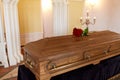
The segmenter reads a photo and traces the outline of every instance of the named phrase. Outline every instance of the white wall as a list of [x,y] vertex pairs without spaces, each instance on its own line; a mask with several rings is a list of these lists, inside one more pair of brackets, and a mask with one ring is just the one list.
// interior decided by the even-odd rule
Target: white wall
[[111,8],[110,6],[109,12],[111,15],[112,16],[108,16],[110,17],[109,20],[109,30],[119,33],[120,33],[120,0],[112,0],[110,4]]
[[98,4],[95,5],[94,8],[93,12],[90,12],[96,16],[96,24],[95,25],[91,25],[90,28],[91,31],[95,31],[106,30],[110,30],[115,32],[120,33],[120,0],[98,0]]
[[[91,7],[89,13],[90,11],[90,17],[92,17],[91,22],[93,19],[93,17],[96,17],[96,21],[95,25],[90,25],[89,27],[90,31],[95,31],[108,30],[109,26],[109,18],[111,14],[110,12],[109,14],[110,4],[110,0],[98,0],[98,3],[97,1],[96,6],[95,4],[92,10]],[[87,9],[85,7],[84,11],[85,9],[84,13],[84,15]],[[86,4],[85,5],[86,7]]]

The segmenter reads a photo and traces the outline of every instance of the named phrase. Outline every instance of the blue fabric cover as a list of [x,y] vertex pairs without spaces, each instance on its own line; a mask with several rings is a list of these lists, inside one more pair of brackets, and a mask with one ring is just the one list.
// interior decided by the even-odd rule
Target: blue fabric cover
[[35,75],[27,68],[23,65],[20,65],[18,69],[18,75],[17,80],[36,80]]
[[[111,77],[119,73],[120,73],[120,56],[118,56],[105,60],[101,61],[100,63],[96,65],[92,65],[92,64],[78,69],[62,74],[51,78],[51,80],[106,80]],[[27,68],[23,65],[21,65],[20,67],[19,65],[18,74],[18,80],[36,80],[35,77],[35,75]]]
[[89,65],[75,70],[68,72],[64,74],[59,75],[51,78],[51,80],[106,80],[111,77],[119,73],[120,73],[120,56],[118,56],[105,60],[101,61],[99,64],[95,65]]

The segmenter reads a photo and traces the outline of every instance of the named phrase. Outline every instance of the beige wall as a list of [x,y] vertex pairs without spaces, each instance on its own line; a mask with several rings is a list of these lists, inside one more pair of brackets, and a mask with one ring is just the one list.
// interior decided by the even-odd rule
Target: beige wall
[[[41,7],[40,1],[42,0],[20,0],[18,6],[19,12],[20,30],[21,34],[27,33],[38,32],[43,32],[42,29],[43,27],[42,26],[41,13],[42,15],[41,10],[41,9],[40,5]],[[91,31],[96,30],[104,30],[108,29],[110,20],[111,19],[109,19],[111,8],[109,12],[109,5],[110,1],[108,0],[98,0],[98,4],[95,5],[93,11],[94,12],[90,11],[90,16],[93,17],[95,16],[97,20],[96,19],[96,24],[94,25],[90,25],[89,27]],[[80,22],[79,23],[80,19],[80,18],[83,14],[83,17],[85,17],[86,11],[84,7],[85,7],[84,0],[69,0],[68,7],[68,33],[71,34],[72,34],[72,29],[75,27],[81,27]],[[117,1],[119,0],[115,0]],[[118,30],[117,28],[116,30]],[[93,14],[95,15],[92,15]]]
[[68,27],[69,25],[68,29],[69,27],[68,32],[70,34],[72,34],[72,31],[74,27],[76,27],[80,28],[81,27],[80,22],[80,17],[81,17],[83,12],[84,0],[79,1],[75,0],[77,1],[73,0],[69,0],[68,9]]
[[[42,18],[41,13],[42,15],[41,10],[41,9],[40,5],[41,7],[40,1],[42,0],[20,0],[18,6],[19,15],[20,31],[21,34],[28,33],[38,32],[42,32],[42,22],[41,18],[42,20],[41,16]],[[68,9],[68,15],[69,13],[68,18],[68,33],[71,34],[72,32],[73,27],[80,27],[80,23],[79,20],[82,14],[84,1],[85,0],[81,1],[77,1],[69,0]]]
[[42,27],[41,17],[41,13],[40,9],[41,11],[40,7],[41,9],[40,4],[40,0],[19,0],[18,7],[19,18],[20,28],[20,33],[22,34],[29,33],[38,32],[42,32]]

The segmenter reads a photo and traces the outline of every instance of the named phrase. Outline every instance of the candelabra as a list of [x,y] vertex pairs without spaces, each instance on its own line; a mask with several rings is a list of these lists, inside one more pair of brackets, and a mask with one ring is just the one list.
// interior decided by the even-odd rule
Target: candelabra
[[91,23],[93,26],[96,22],[96,17],[93,17],[93,22],[90,21],[90,19],[88,11],[87,10],[86,17],[85,21],[84,22],[82,17],[81,16],[80,21],[81,25],[86,25],[86,29],[84,31],[83,35],[85,35],[85,37],[88,33],[88,29],[89,31],[88,27]]
[[85,21],[86,22],[83,22],[83,18],[81,16],[80,21],[80,22],[83,26],[85,24],[88,28],[88,25],[92,24],[93,25],[94,25],[96,21],[96,17],[93,18],[93,22],[90,21],[89,13],[87,11],[87,15]]

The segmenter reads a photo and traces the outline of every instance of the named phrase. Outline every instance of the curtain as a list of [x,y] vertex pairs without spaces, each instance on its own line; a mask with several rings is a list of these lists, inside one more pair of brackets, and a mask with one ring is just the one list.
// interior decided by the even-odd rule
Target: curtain
[[54,36],[58,36],[65,35],[67,34],[68,27],[67,29],[68,26],[68,23],[67,18],[68,20],[67,16],[68,18],[67,13],[67,0],[53,0],[53,32]]
[[3,67],[8,67],[8,62],[6,52],[6,45],[4,33],[3,23],[2,14],[3,16],[2,12],[2,8],[1,3],[0,1],[0,61],[2,64],[1,65],[5,66]]

